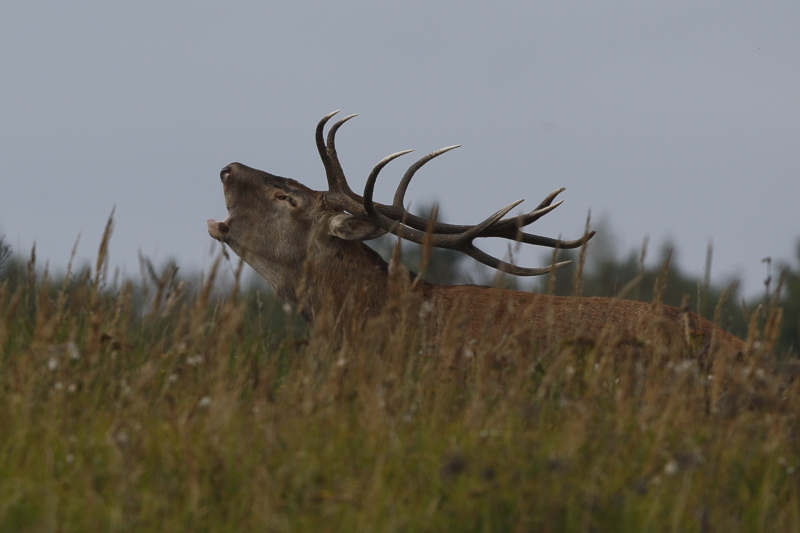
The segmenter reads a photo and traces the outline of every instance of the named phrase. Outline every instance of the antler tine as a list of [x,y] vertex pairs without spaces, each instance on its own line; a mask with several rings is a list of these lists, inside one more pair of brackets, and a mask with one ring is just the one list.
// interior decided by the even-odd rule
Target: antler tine
[[363,205],[366,211],[369,215],[374,217],[378,215],[373,200],[374,187],[377,177],[380,172],[388,163],[397,158],[413,151],[414,150],[405,150],[394,153],[384,158],[375,165],[369,176],[365,185],[363,200]]
[[318,123],[315,132],[315,139],[317,148],[320,156],[324,161],[328,160],[328,154],[323,135],[324,128],[327,123],[333,116],[337,114],[341,110],[336,110],[325,115]]
[[327,180],[329,186],[329,190],[335,190],[338,186],[339,179],[338,179],[336,166],[333,164],[323,137],[324,127],[331,118],[339,112],[339,109],[324,116],[319,122],[315,131],[315,140],[318,152],[325,168]]
[[[573,249],[581,246],[595,235],[596,231],[592,230],[584,234],[581,238],[569,241],[563,241],[559,239],[555,239],[527,233],[522,233],[521,238],[517,240],[523,243],[553,248],[566,249]],[[494,237],[498,235],[486,235]]]
[[457,236],[459,240],[465,242],[481,236],[484,231],[489,229],[512,209],[523,202],[525,200],[521,199],[508,205],[495,213],[477,225],[473,226],[467,231]]
[[335,144],[334,146],[336,132],[344,123],[359,115],[356,114],[352,114],[347,116],[346,116],[338,121],[332,126],[327,135],[326,143],[329,154],[332,152],[335,154]]
[[520,215],[514,218],[511,218],[500,221],[495,227],[499,228],[503,228],[504,226],[513,224],[518,230],[534,222],[555,209],[563,203],[563,201],[559,201],[559,202],[537,209],[526,214]]
[[[327,135],[326,150],[333,173],[334,172],[337,189],[352,197],[355,195],[350,188],[338,157],[335,146],[335,137],[338,130],[345,122],[357,116],[356,114],[351,114],[339,120],[332,126]],[[330,187],[330,178],[329,185]]]
[[564,261],[553,264],[547,267],[531,268],[518,266],[501,260],[489,255],[477,248],[471,245],[469,249],[459,250],[476,260],[486,265],[506,273],[519,276],[534,276],[546,274],[571,263],[571,260]]
[[552,203],[556,196],[565,190],[565,188],[561,188],[551,192],[533,211],[523,215],[501,221],[495,227],[495,231],[509,231],[513,229],[515,232],[532,223],[556,208],[563,203],[563,200],[553,204]]
[[546,196],[535,209],[534,211],[541,209],[551,204],[554,199],[562,192],[566,190],[566,189],[562,187],[553,191]]
[[462,146],[460,145],[454,145],[439,149],[425,156],[419,160],[410,167],[408,169],[402,178],[399,184],[394,197],[392,206],[396,208],[402,209],[404,197],[409,184],[414,175],[420,168],[431,160],[449,151]]

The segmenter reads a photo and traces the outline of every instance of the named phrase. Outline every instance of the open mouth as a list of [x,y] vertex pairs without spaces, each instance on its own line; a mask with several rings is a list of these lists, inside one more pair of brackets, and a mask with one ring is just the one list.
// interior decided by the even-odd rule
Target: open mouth
[[211,237],[223,243],[225,236],[229,233],[230,229],[229,225],[230,217],[223,221],[219,221],[212,219],[208,219],[207,222],[208,232]]

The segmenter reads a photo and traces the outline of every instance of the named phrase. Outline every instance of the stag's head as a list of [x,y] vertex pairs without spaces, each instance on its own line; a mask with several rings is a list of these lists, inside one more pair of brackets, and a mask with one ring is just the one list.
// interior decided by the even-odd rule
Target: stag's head
[[210,236],[227,245],[274,286],[288,274],[300,272],[309,253],[329,245],[336,245],[336,240],[364,240],[376,237],[385,233],[368,220],[345,213],[325,201],[325,193],[313,190],[292,179],[280,177],[237,163],[233,163],[220,170],[228,216],[224,221],[209,219],[207,223]]
[[433,213],[430,220],[410,214],[403,206],[405,192],[415,172],[430,160],[456,147],[452,146],[438,150],[422,158],[409,168],[401,180],[392,205],[373,202],[374,185],[381,169],[392,160],[410,151],[394,153],[378,163],[368,177],[363,196],[354,193],[349,187],[336,152],[335,137],[337,130],[354,115],[343,118],[331,127],[325,139],[323,134],[325,126],[335,112],[323,118],[316,128],[316,144],[326,171],[328,190],[323,192],[312,190],[294,180],[280,177],[236,163],[226,166],[220,173],[229,215],[225,221],[208,220],[208,231],[212,237],[228,245],[274,287],[278,279],[300,272],[309,255],[321,249],[334,249],[345,241],[363,241],[390,232],[410,241],[460,251],[485,264],[512,274],[529,276],[549,272],[551,268],[522,268],[488,255],[473,245],[475,238],[496,237],[532,244],[564,249],[577,247],[593,236],[594,232],[587,232],[582,238],[572,241],[562,241],[526,233],[521,230],[562,203],[553,201],[563,189],[554,190],[532,212],[503,219],[521,200],[508,205],[477,225],[454,225],[437,222]]
[[289,261],[295,257],[301,258],[305,250],[303,244],[307,241],[315,221],[320,215],[320,194],[293,180],[279,177],[235,162],[220,170],[228,216],[225,221],[208,220],[209,235],[228,245],[236,253],[252,264],[262,262],[266,264]]

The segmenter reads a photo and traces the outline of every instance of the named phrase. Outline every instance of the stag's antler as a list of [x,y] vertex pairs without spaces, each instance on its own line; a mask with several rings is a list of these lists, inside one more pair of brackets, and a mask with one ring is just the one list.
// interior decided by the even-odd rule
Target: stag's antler
[[524,200],[519,200],[510,204],[475,226],[446,224],[435,221],[435,210],[430,219],[419,217],[408,212],[403,205],[406,190],[416,171],[432,159],[459,146],[455,145],[436,150],[417,161],[404,174],[396,191],[392,206],[373,202],[374,185],[381,170],[392,160],[410,152],[406,150],[389,155],[375,166],[367,179],[363,197],[351,191],[336,153],[335,138],[337,130],[347,121],[357,115],[349,115],[336,122],[330,129],[326,140],[323,136],[325,124],[339,111],[335,111],[325,116],[318,124],[316,130],[316,144],[326,171],[329,190],[324,194],[327,202],[352,214],[366,218],[382,229],[421,245],[429,234],[429,241],[433,247],[453,249],[466,254],[482,263],[507,273],[523,276],[541,275],[571,262],[565,261],[546,268],[529,268],[519,267],[491,256],[475,247],[473,242],[475,238],[497,237],[530,244],[562,249],[578,248],[594,236],[594,231],[587,232],[580,239],[564,241],[522,232],[522,228],[537,220],[560,205],[562,201],[552,202],[565,188],[554,190],[532,211],[523,215],[502,219],[506,214]]

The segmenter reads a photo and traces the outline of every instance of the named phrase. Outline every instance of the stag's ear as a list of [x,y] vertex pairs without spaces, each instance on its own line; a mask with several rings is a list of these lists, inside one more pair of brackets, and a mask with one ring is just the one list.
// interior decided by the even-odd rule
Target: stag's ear
[[338,214],[331,217],[329,224],[329,233],[334,236],[347,240],[370,240],[379,237],[387,232],[381,229],[372,222],[347,214]]

